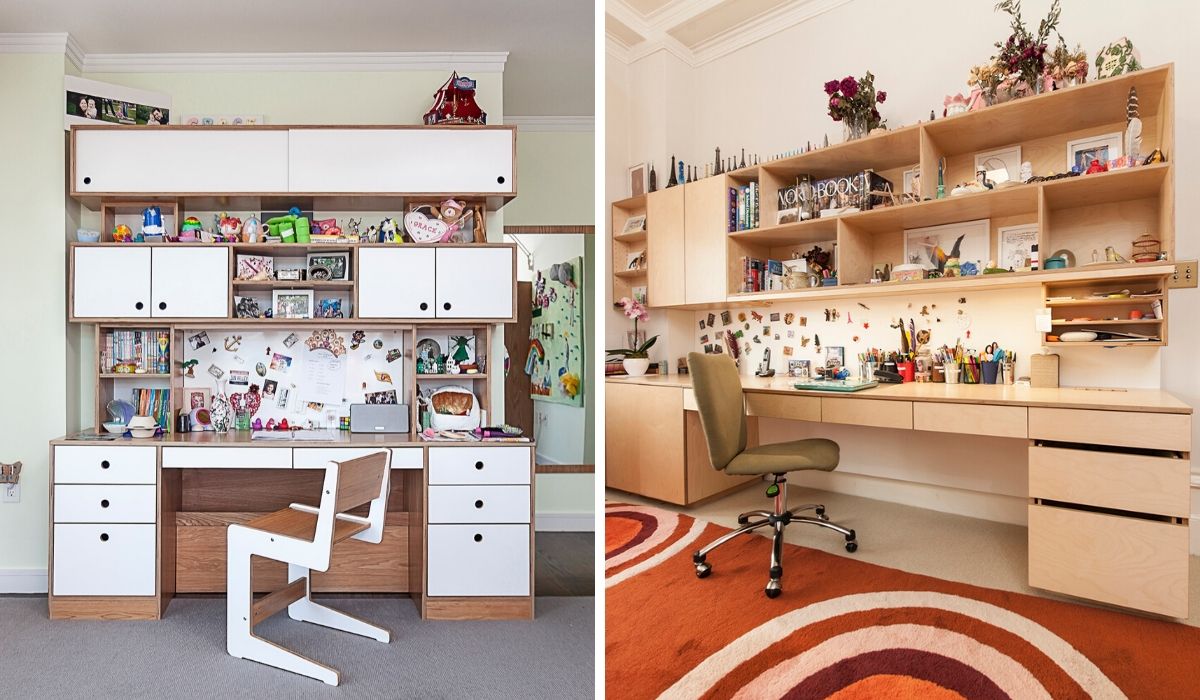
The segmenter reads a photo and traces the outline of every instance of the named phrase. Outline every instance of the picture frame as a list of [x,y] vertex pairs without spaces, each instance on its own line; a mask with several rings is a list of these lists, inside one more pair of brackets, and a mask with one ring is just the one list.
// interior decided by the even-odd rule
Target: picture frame
[[189,411],[199,408],[208,408],[211,401],[211,390],[206,388],[192,387],[188,387],[184,389],[184,410]]
[[1038,243],[1039,227],[1035,222],[1031,224],[1017,225],[998,228],[998,235],[996,263],[999,268],[1017,270],[1026,269],[1031,266],[1026,261],[1031,260],[1032,246]]
[[983,267],[990,258],[990,219],[978,220],[904,230],[904,264],[921,264],[925,270],[938,270],[939,266],[933,262],[933,253],[938,247],[949,257],[959,236],[963,236],[959,249],[959,262],[973,262],[981,272]]
[[238,254],[237,259],[236,280],[242,281],[249,280],[270,280],[274,275],[274,258],[270,256]]
[[622,230],[622,234],[628,234],[641,232],[645,230],[646,215],[642,214],[643,215],[629,216],[626,220]]
[[350,261],[350,252],[345,250],[338,251],[323,251],[306,254],[306,265],[310,270],[315,266],[327,268],[329,272],[329,281],[345,281],[349,279]]
[[646,259],[646,254],[644,250],[637,251],[634,251],[627,254],[626,271],[637,271],[641,270],[645,267]]
[[630,197],[636,197],[646,194],[647,190],[647,164],[644,162],[633,166],[628,169],[628,179],[630,187]]
[[282,281],[304,281],[306,270],[297,268],[290,269],[279,269],[275,270],[275,279]]
[[982,170],[986,171],[988,179],[995,184],[1006,182],[1020,182],[1021,161],[1022,153],[1020,145],[1016,145],[975,153],[973,175]]
[[836,370],[845,366],[845,350],[844,346],[825,346],[825,368]]
[[805,359],[791,359],[787,361],[788,371],[788,376],[795,378],[808,378],[811,374],[811,360]]
[[648,299],[648,286],[644,285],[631,287],[631,297],[639,303],[645,305]]
[[281,290],[277,289],[272,291],[272,306],[274,318],[295,319],[313,319],[313,311],[314,295],[313,290]]
[[1085,172],[1093,160],[1103,160],[1106,164],[1123,156],[1123,135],[1121,131],[1068,141],[1066,147],[1066,171],[1078,167],[1080,173]]
[[915,189],[919,183],[919,167],[915,167],[903,171],[902,180],[902,194],[909,195],[913,195],[919,198],[921,193]]
[[474,363],[476,358],[476,337],[473,333],[452,331],[447,334],[446,341],[445,354],[458,365]]

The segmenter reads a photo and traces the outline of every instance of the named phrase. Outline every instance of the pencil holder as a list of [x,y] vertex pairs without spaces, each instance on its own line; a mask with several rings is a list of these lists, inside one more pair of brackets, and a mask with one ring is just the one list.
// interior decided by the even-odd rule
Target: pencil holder
[[996,384],[1000,363],[997,361],[984,361],[981,363],[982,379],[982,383],[987,384]]
[[896,362],[896,372],[901,375],[903,382],[907,383],[914,381],[914,373],[915,371],[913,362],[909,361],[910,362]]
[[947,363],[942,366],[945,384],[958,384],[960,376],[960,368],[956,365]]
[[1015,363],[1011,362],[1004,362],[1002,365],[1002,372],[1003,378],[1002,380],[1005,385],[1013,385],[1015,382]]
[[946,381],[946,377],[943,365],[933,365],[931,369],[931,381],[935,383],[942,383]]

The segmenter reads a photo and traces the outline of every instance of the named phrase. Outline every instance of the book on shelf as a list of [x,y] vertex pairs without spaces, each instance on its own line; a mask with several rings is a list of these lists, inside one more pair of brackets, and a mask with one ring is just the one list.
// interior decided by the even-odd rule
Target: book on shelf
[[743,282],[741,292],[746,293],[769,291],[780,291],[785,289],[784,282],[786,266],[783,260],[764,260],[743,255],[742,259],[743,273]]
[[170,375],[170,332],[166,330],[114,330],[106,332],[101,345],[99,370],[101,374],[118,372],[118,366],[123,366],[121,373],[129,373]]
[[135,410],[135,415],[152,416],[159,427],[168,432],[171,430],[171,417],[172,413],[170,395],[170,389],[158,389],[132,388],[131,402]]
[[752,181],[747,185],[729,188],[730,210],[730,223],[729,232],[757,229],[759,225],[759,185],[757,181]]
[[608,361],[605,365],[605,376],[622,376],[626,374],[622,361],[618,360],[616,361]]

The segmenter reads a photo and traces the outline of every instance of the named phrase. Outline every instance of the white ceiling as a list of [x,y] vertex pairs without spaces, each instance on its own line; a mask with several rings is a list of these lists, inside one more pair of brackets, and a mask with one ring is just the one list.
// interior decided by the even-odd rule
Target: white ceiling
[[517,2],[479,2],[475,0],[355,0],[339,3],[326,0],[158,0],[56,0],[41,2],[0,1],[0,32],[67,32],[87,54],[302,52],[509,52],[504,74],[504,112],[511,115],[576,116],[594,115],[595,44],[594,40],[595,5],[592,0],[521,0]]

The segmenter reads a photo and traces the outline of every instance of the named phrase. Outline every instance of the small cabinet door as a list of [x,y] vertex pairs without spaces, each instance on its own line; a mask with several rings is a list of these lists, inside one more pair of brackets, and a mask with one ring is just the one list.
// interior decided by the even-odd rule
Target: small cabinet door
[[72,318],[144,318],[150,316],[151,252],[148,247],[73,247],[73,261]]
[[78,193],[282,193],[288,190],[288,131],[282,129],[210,128],[200,129],[77,129],[74,135],[73,188]]
[[511,319],[514,315],[514,248],[509,246],[488,247],[475,246],[437,248],[436,310],[438,318],[480,318]]
[[435,249],[405,245],[394,248],[359,248],[358,318],[432,318],[435,314]]
[[[647,195],[647,241],[646,239],[648,300],[651,305],[658,307],[681,305],[686,302],[685,289],[685,258],[684,213],[685,191],[694,185],[689,185],[662,189]],[[725,277],[722,271],[721,280]]]
[[157,317],[192,318],[224,318],[228,316],[229,276],[228,250],[223,247],[188,247],[175,248],[157,247],[153,249],[151,296],[151,315]]
[[292,129],[289,136],[288,177],[291,191],[307,193],[452,193],[509,194],[515,192],[513,161],[515,131],[507,128],[459,128],[323,129]]

